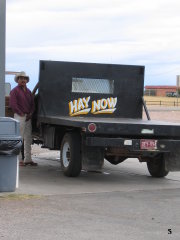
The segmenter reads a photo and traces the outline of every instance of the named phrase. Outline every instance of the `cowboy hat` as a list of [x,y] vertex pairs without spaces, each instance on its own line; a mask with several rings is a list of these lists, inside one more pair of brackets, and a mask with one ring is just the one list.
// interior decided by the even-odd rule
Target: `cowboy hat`
[[29,82],[29,75],[28,77],[24,71],[23,71],[21,72],[20,72],[16,74],[14,79],[16,83],[17,82],[18,84],[18,79],[19,77],[23,77],[26,78],[27,82]]

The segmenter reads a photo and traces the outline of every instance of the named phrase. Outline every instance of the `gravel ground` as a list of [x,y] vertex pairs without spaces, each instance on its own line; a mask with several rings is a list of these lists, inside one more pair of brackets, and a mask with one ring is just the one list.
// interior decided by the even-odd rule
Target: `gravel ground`
[[[148,106],[148,109],[150,117],[153,120],[159,120],[171,122],[175,122],[180,123],[180,108],[174,107],[168,107],[152,106]],[[146,119],[147,119],[145,113],[143,113],[143,118]]]

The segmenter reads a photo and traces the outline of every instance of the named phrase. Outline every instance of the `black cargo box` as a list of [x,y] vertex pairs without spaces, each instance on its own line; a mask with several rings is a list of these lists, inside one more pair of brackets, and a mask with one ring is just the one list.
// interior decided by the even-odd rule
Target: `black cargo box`
[[[83,117],[124,118],[142,119],[142,100],[144,84],[144,66],[134,66],[110,64],[82,63],[51,61],[40,61],[39,92],[39,101],[40,103],[38,115],[42,117],[63,116],[69,116],[74,117],[79,116]],[[92,109],[94,103],[96,106],[96,111]],[[79,104],[78,107],[76,108],[75,104]],[[74,110],[69,108],[74,107]],[[100,108],[98,112],[98,107]]]

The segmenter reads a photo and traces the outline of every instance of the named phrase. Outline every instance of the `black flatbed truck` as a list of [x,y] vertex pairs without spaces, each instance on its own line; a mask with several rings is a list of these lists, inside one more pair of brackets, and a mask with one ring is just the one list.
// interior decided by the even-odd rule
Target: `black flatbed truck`
[[[180,124],[171,123],[160,121],[151,121],[149,114],[143,99],[144,81],[144,66],[138,66],[89,63],[46,61],[40,61],[40,71],[38,87],[38,93],[35,98],[37,107],[33,119],[33,131],[35,138],[43,143],[43,147],[55,150],[60,150],[61,166],[66,176],[74,177],[79,175],[82,168],[88,170],[99,170],[103,166],[104,158],[111,163],[116,165],[124,161],[128,158],[138,158],[140,162],[147,162],[147,166],[150,173],[153,177],[163,177],[167,175],[169,171],[180,171]],[[142,120],[143,110],[143,106],[147,115],[147,120]]]

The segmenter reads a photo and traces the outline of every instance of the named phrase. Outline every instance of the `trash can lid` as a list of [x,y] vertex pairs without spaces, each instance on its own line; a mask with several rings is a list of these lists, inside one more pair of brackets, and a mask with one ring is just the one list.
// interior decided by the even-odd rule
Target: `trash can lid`
[[20,125],[18,121],[12,118],[6,117],[0,117],[0,141],[1,139],[5,139],[9,138],[12,139],[13,137],[13,139],[18,137],[19,139],[20,135]]

